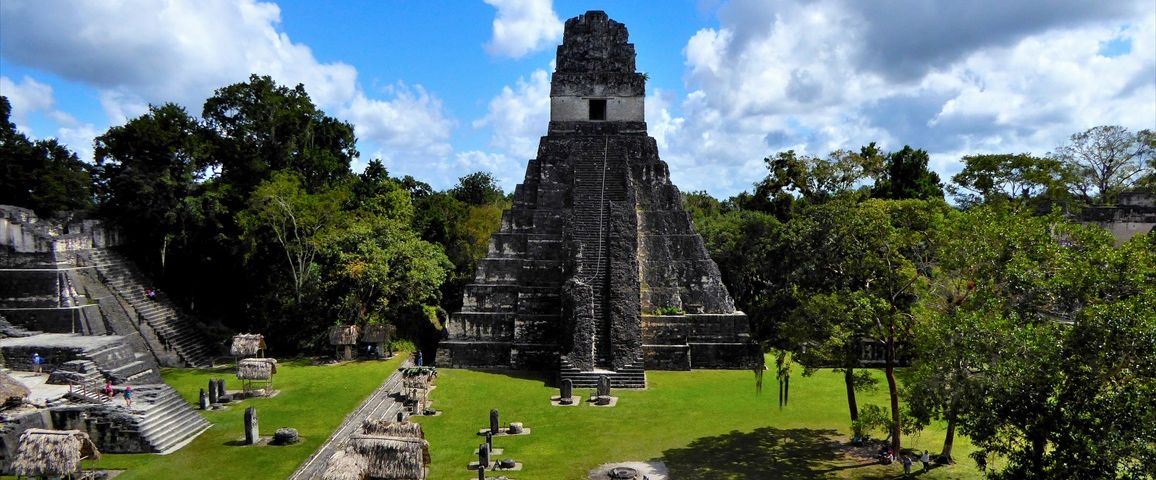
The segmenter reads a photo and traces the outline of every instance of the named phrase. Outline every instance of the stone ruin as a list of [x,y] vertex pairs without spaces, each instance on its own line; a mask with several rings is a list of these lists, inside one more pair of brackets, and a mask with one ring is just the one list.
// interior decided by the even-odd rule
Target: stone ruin
[[668,165],[660,159],[655,138],[648,136],[644,117],[645,75],[635,70],[635,53],[625,26],[600,11],[591,11],[566,21],[563,43],[559,46],[551,90],[551,117],[547,135],[541,138],[537,158],[529,161],[523,182],[516,187],[512,208],[504,213],[500,230],[491,237],[488,255],[478,263],[474,284],[465,286],[462,311],[453,314],[448,324],[449,338],[440,343],[437,362],[441,366],[479,368],[556,369],[576,387],[594,387],[599,375],[609,375],[615,387],[645,387],[644,368],[678,370],[697,368],[747,368],[757,361],[759,350],[751,340],[747,315],[737,310],[682,203],[682,193],[670,182]]

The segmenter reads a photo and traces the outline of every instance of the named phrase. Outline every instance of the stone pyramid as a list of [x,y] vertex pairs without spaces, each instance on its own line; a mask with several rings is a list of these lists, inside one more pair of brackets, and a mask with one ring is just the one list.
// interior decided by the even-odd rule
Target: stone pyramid
[[551,118],[547,135],[541,138],[537,158],[528,162],[523,182],[515,188],[513,207],[504,213],[501,229],[491,237],[488,256],[479,262],[474,283],[465,287],[463,310],[452,315],[448,325],[449,337],[440,343],[436,363],[441,366],[479,368],[559,369],[562,378],[572,378],[577,386],[588,386],[600,375],[609,375],[616,386],[645,387],[644,369],[750,368],[760,353],[750,338],[747,316],[737,310],[682,203],[682,193],[670,182],[668,166],[660,159],[655,139],[647,134],[644,116],[645,76],[635,70],[635,51],[625,27],[598,10],[567,20],[563,42],[558,48],[551,92]]

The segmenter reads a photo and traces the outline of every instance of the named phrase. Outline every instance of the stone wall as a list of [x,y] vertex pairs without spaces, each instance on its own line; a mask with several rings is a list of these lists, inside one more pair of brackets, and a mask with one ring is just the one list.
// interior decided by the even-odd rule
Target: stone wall
[[115,229],[107,228],[101,221],[89,219],[77,219],[66,217],[61,220],[50,220],[40,219],[30,210],[24,208],[0,204],[0,250],[8,250],[15,253],[63,253],[94,248],[105,248],[121,244],[119,234]]
[[150,452],[151,448],[142,434],[141,417],[129,414],[117,405],[78,405],[74,406],[58,407],[50,409],[53,428],[61,430],[73,429],[87,432],[101,453],[135,453]]

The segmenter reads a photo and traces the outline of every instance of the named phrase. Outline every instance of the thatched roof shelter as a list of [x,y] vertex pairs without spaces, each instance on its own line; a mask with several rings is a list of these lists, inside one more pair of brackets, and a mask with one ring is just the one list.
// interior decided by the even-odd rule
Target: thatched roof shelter
[[347,450],[342,450],[334,453],[329,459],[325,470],[322,475],[322,480],[363,480],[367,479],[368,459],[357,453]]
[[358,337],[359,330],[356,325],[336,325],[329,328],[329,341],[331,345],[356,345]]
[[19,476],[40,476],[59,477],[78,473],[81,469],[81,461],[87,459],[100,459],[100,454],[95,445],[86,433],[78,430],[60,430],[28,429],[21,434],[17,451],[12,466],[13,471]]
[[387,480],[426,480],[427,468],[431,461],[428,442],[421,438],[354,434],[351,438],[351,450],[365,458],[366,466],[365,470],[369,478]]
[[369,435],[415,438],[424,439],[424,434],[420,424],[411,422],[396,422],[383,419],[366,419],[362,425],[362,433]]
[[4,403],[10,399],[14,398],[23,399],[28,397],[31,393],[29,388],[7,373],[0,372],[0,404]]
[[383,324],[367,324],[362,329],[360,336],[360,341],[367,343],[383,343],[389,341],[389,325]]
[[263,335],[259,334],[238,334],[233,337],[230,351],[232,356],[243,357],[247,357],[256,356],[267,348]]
[[239,361],[237,365],[237,378],[243,380],[270,380],[276,372],[277,359],[263,358],[259,359],[253,358],[247,358]]

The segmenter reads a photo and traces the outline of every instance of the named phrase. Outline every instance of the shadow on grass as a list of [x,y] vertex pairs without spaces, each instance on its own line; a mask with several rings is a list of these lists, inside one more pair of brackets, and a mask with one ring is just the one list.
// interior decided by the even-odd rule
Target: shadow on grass
[[827,474],[836,471],[873,465],[875,462],[849,463],[837,441],[838,432],[832,430],[796,429],[782,429],[765,427],[745,433],[735,431],[721,436],[698,438],[685,448],[673,449],[664,452],[663,458],[673,478],[692,480],[721,479],[806,479],[829,478]]
[[541,382],[543,386],[550,387],[554,386],[553,378],[549,372],[538,371],[516,370],[488,369],[469,369],[474,371],[506,377],[514,379],[527,380],[531,380]]

